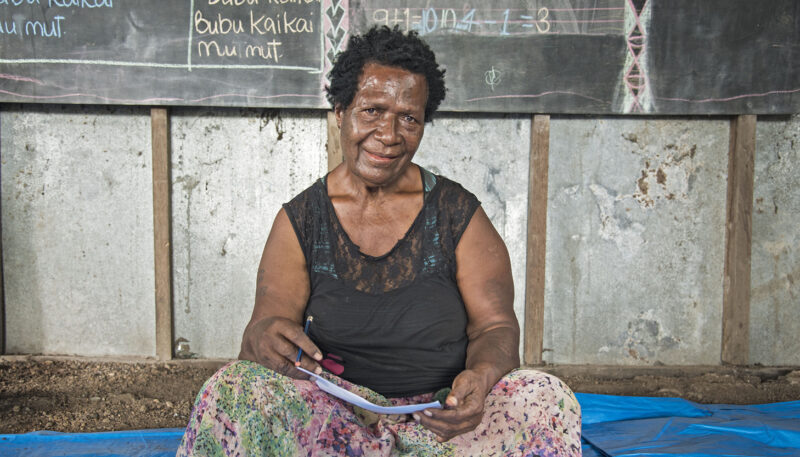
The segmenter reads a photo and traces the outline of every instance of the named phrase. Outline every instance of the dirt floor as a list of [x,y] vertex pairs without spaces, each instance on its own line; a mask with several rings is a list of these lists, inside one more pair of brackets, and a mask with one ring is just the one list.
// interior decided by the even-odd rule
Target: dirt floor
[[[204,382],[225,361],[187,360],[166,362],[105,360],[56,357],[0,356],[0,433],[24,433],[39,430],[70,432],[88,432],[156,428],[176,428],[185,426],[195,396]],[[546,366],[538,368],[558,375],[577,392],[641,396],[680,397],[702,403],[722,403],[745,404],[800,400],[800,368],[757,367],[633,367]]]

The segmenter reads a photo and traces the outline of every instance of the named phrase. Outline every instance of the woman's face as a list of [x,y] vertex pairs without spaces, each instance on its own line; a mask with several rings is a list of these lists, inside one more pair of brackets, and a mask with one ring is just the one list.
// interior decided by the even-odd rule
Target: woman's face
[[350,171],[370,186],[384,186],[390,184],[403,174],[416,152],[424,133],[424,117],[428,88],[424,76],[401,69],[368,62],[363,69],[353,101],[348,107],[336,106],[335,113],[341,132],[341,144],[345,162]]

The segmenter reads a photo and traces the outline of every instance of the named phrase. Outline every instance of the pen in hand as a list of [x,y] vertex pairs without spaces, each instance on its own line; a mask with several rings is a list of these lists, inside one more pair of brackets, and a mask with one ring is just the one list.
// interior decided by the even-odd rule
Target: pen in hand
[[[305,322],[304,331],[305,334],[308,335],[309,328],[310,324],[313,319],[313,316],[308,316]],[[300,366],[300,362],[302,354],[302,348],[298,348],[298,352],[297,357],[295,362],[295,366]]]

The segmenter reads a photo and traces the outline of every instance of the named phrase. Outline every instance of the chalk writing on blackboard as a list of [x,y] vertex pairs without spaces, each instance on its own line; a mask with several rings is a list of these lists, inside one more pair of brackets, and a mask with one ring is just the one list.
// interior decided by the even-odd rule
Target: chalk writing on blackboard
[[[116,6],[112,0],[0,0],[0,35],[16,35],[19,39],[18,46],[4,50],[0,63],[12,64],[67,64],[178,69],[256,69],[301,70],[316,74],[322,71],[324,51],[321,34],[321,0],[189,0],[179,3],[172,2],[169,6],[179,13],[165,17],[156,17],[154,13],[125,9],[118,1]],[[97,42],[99,37],[123,36],[124,40],[137,38],[138,42],[104,47]],[[166,42],[149,41],[146,32],[149,27],[153,36],[167,31]],[[183,42],[187,52],[177,51]],[[79,21],[79,26],[70,26]]]
[[[448,93],[442,110],[492,112],[695,114],[794,113],[800,109],[800,71],[794,51],[799,40],[797,0],[771,0],[769,9],[751,0],[509,0],[478,2],[459,0],[0,0],[0,102],[49,102],[328,108],[322,91],[330,64],[352,34],[364,32],[372,25],[396,26],[423,34],[446,70]],[[750,71],[739,71],[743,61]],[[739,30],[749,30],[745,40]]]
[[[532,9],[520,8],[516,2],[492,2],[477,8],[463,2],[448,0],[440,0],[427,3],[425,7],[368,8],[365,12],[368,24],[397,26],[406,31],[413,30],[423,35],[438,34],[472,34],[486,36],[522,36],[553,33],[560,34],[616,34],[620,35],[624,33],[624,6],[614,6],[609,2],[598,2],[595,7],[575,8],[558,7],[564,2],[553,0],[548,5]],[[509,7],[503,8],[506,3]]]

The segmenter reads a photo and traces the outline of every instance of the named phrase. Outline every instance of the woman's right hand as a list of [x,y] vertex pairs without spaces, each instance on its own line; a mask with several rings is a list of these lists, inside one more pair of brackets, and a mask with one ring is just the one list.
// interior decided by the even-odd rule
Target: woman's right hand
[[300,363],[303,368],[313,372],[321,372],[321,366],[314,360],[322,360],[321,352],[303,331],[301,324],[310,292],[310,282],[303,252],[285,210],[281,209],[276,217],[263,251],[256,282],[255,304],[251,318],[244,331],[239,359],[256,362],[276,372],[299,379],[305,379],[309,376],[294,367],[299,347],[304,353]]
[[238,359],[253,361],[284,375],[300,379],[307,379],[308,375],[294,368],[299,347],[303,350],[300,366],[307,370],[319,374],[322,370],[317,362],[322,360],[321,352],[309,337],[303,332],[303,328],[297,323],[287,318],[274,316],[264,318],[249,325],[244,332],[242,348]]

